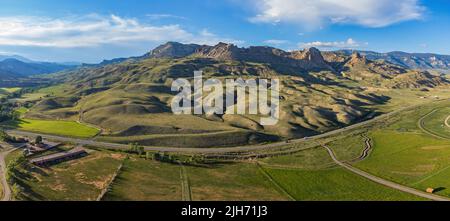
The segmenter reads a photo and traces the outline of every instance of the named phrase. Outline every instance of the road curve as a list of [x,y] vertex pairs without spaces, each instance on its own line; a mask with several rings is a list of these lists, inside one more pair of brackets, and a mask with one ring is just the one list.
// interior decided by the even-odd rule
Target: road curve
[[449,139],[449,138],[436,134],[429,130],[424,127],[424,119],[436,112],[439,109],[433,109],[432,111],[423,116],[418,120],[417,125],[423,132],[429,135],[439,139]]
[[[230,147],[210,148],[191,148],[169,147],[146,146],[143,148],[147,151],[173,152],[180,153],[191,153],[214,154],[221,153],[240,152],[261,150],[274,148],[291,144],[307,142],[313,140],[322,138],[341,133],[363,126],[367,125],[376,121],[384,119],[403,111],[419,106],[418,104],[413,106],[405,107],[389,113],[378,116],[368,120],[335,130],[314,136],[310,137],[307,139],[296,139],[292,140],[288,143],[284,141],[280,142],[265,144],[251,145]],[[37,133],[11,129],[6,131],[7,133],[24,136],[41,136],[48,139],[63,142],[69,142],[82,145],[87,145],[110,149],[125,150],[129,150],[129,145],[115,143],[103,142],[87,139],[82,139]]]
[[450,123],[449,122],[450,118],[450,114],[445,120],[444,123],[446,126],[450,128]]
[[6,175],[6,164],[5,159],[8,154],[14,150],[15,149],[9,149],[11,150],[1,151],[0,154],[0,181],[3,187],[3,196],[2,196],[0,201],[10,201],[11,199],[11,190],[8,183],[7,184]]
[[418,190],[392,182],[370,174],[354,167],[342,162],[338,160],[333,151],[328,146],[322,145],[321,146],[325,148],[334,162],[340,166],[348,170],[353,173],[363,177],[379,184],[408,193],[421,197],[432,200],[437,201],[450,201],[450,198],[445,197],[427,193]]

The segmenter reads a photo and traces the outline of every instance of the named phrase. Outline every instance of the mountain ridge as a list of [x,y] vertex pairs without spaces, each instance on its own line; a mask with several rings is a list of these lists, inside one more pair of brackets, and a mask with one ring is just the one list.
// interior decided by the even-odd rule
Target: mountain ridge
[[47,74],[56,72],[75,67],[75,66],[56,64],[57,63],[39,62],[35,62],[29,63],[18,60],[14,58],[6,58],[0,62],[0,77],[4,77],[8,76],[9,78],[20,77],[26,77],[36,75]]
[[353,50],[338,50],[337,53],[341,52],[348,55],[356,51],[361,54],[372,60],[378,60],[380,59],[385,60],[391,63],[411,69],[420,69],[424,70],[431,69],[441,69],[446,70],[450,69],[450,55],[445,55],[433,53],[411,53],[400,51],[395,51],[383,53],[371,51]]

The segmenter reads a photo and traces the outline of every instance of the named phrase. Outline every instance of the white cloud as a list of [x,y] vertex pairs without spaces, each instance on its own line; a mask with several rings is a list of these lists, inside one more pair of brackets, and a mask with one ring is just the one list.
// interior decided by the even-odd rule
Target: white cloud
[[265,40],[264,43],[269,45],[273,45],[277,46],[289,43],[289,41],[288,40],[272,39],[268,39],[270,40]]
[[258,14],[249,20],[254,22],[275,23],[283,22],[299,24],[307,28],[316,29],[324,24],[334,23],[343,24],[355,24],[370,27],[381,27],[388,26],[392,24],[404,21],[420,19],[424,11],[424,7],[420,5],[418,0],[321,0],[250,0],[257,8]]
[[157,20],[162,19],[174,19],[187,20],[187,18],[182,16],[180,16],[169,14],[147,14],[146,16],[151,19]]
[[206,29],[203,29],[199,34],[195,36],[195,40],[193,40],[193,43],[200,44],[210,45],[214,45],[218,43],[218,42],[222,42],[229,43],[237,45],[241,45],[245,43],[245,41],[228,38],[224,38],[220,37],[213,33],[212,33]]
[[0,51],[0,55],[8,55],[15,54],[15,52],[5,51]]
[[367,42],[361,43],[356,41],[351,38],[350,38],[345,41],[325,42],[318,41],[305,43],[299,43],[299,47],[304,48],[308,48],[313,47],[325,49],[352,49],[361,48],[367,46],[368,44]]
[[168,41],[177,41],[185,43],[207,43],[212,44],[220,41],[229,42],[239,42],[233,39],[221,38],[211,33],[192,33],[185,30],[180,25],[164,25],[158,26],[142,23],[138,20],[133,18],[125,18],[114,15],[108,16],[102,16],[93,14],[77,17],[72,17],[56,19],[40,17],[0,17],[0,46],[22,46],[45,47],[63,48],[92,47],[108,45],[123,45],[148,42],[155,43],[160,43]]

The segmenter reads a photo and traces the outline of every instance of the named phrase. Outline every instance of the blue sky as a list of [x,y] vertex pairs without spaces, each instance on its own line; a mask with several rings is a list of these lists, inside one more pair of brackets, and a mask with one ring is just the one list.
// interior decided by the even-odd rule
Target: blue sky
[[86,0],[69,1],[52,0],[0,0],[0,54],[18,54],[32,59],[59,62],[65,61],[98,62],[104,59],[142,55],[161,43],[169,41],[177,41],[187,43],[214,44],[220,41],[234,43],[240,46],[259,45],[267,45],[289,50],[296,50],[312,46],[325,50],[332,50],[346,48],[384,52],[398,50],[410,52],[427,52],[450,54],[450,45],[448,41],[450,34],[450,1],[444,0],[259,0]]

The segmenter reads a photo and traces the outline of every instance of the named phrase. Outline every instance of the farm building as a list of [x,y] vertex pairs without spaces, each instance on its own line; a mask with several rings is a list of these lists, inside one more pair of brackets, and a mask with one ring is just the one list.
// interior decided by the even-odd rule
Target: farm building
[[71,160],[83,157],[87,155],[87,154],[86,150],[82,147],[79,146],[72,149],[68,151],[62,152],[57,153],[32,159],[29,162],[38,166],[47,166],[55,164],[62,162]]
[[59,146],[61,143],[52,142],[48,141],[43,141],[42,143],[38,144],[36,144],[28,143],[23,146],[24,150],[28,156],[38,152],[41,152],[49,150]]

